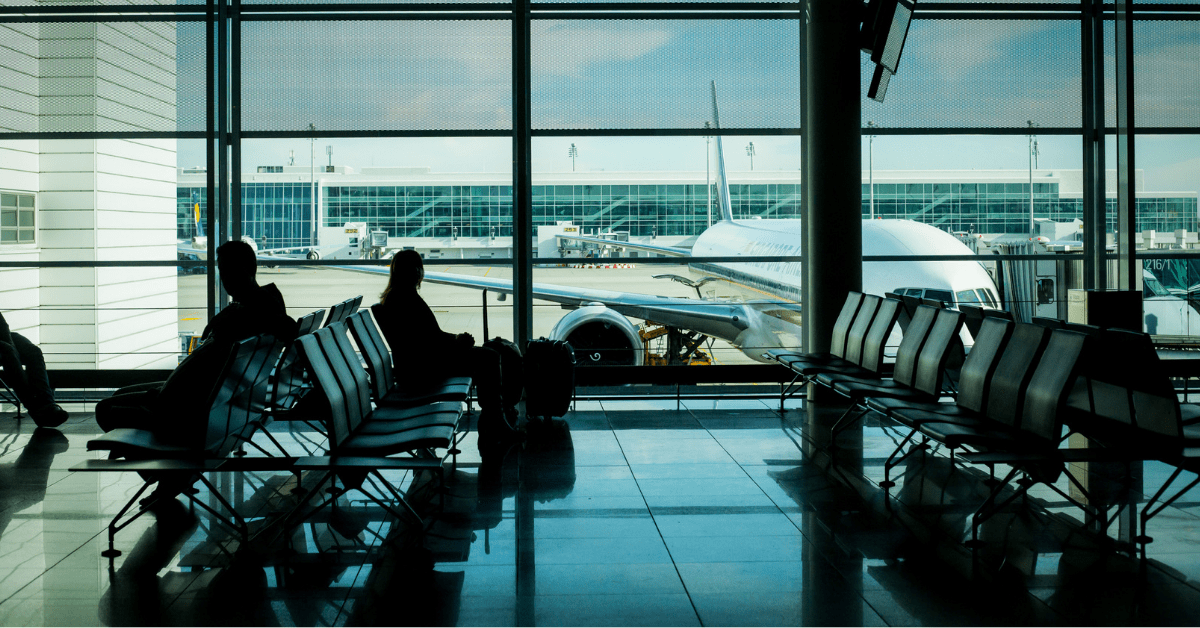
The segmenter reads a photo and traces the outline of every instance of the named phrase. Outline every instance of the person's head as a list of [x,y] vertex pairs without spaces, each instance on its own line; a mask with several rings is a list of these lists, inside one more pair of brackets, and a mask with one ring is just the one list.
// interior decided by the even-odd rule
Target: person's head
[[231,297],[236,300],[258,287],[256,280],[257,261],[254,249],[246,242],[239,240],[232,240],[221,244],[217,250],[217,264],[222,284]]
[[415,250],[407,249],[399,251],[393,256],[390,266],[390,272],[388,284],[380,298],[381,302],[386,302],[387,296],[394,290],[417,290],[424,276],[422,257]]

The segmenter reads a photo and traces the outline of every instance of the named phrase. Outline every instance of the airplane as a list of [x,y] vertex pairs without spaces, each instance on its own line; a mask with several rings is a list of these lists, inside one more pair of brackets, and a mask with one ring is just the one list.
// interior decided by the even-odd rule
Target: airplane
[[[647,320],[682,334],[682,353],[694,351],[705,336],[725,340],[756,361],[766,361],[761,355],[769,349],[801,347],[801,263],[782,261],[778,262],[690,263],[688,278],[671,275],[656,276],[682,282],[697,289],[698,298],[681,298],[533,283],[533,298],[557,303],[572,309],[552,329],[550,338],[570,341],[581,365],[643,365],[647,360],[640,330],[629,318]],[[691,249],[622,242],[580,235],[559,235],[555,237],[677,257],[800,256],[802,221],[793,219],[733,219],[720,135],[716,135],[717,197],[721,219],[701,233]],[[997,304],[995,283],[980,263],[972,261],[899,261],[863,263],[863,292],[880,295],[901,287],[917,287],[947,291],[951,296],[989,294]],[[957,237],[928,225],[909,220],[863,220],[863,255],[974,255]],[[424,282],[511,294],[512,280],[427,271]],[[701,288],[716,281],[733,291],[734,298],[702,297]],[[369,273],[388,273],[387,267],[345,267]],[[715,81],[712,85],[714,126],[718,128]],[[678,363],[686,363],[687,354],[671,356]]]

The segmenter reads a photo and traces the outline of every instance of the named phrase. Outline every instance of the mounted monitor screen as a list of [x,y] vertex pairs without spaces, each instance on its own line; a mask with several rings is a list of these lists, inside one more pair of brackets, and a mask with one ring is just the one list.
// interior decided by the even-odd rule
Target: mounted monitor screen
[[915,6],[915,0],[870,0],[864,10],[864,17],[860,33],[860,46],[862,51],[869,54],[873,62],[885,68],[893,74],[896,72]]
[[885,97],[887,89],[892,73],[882,65],[876,65],[875,69],[868,91],[868,97],[882,103]]

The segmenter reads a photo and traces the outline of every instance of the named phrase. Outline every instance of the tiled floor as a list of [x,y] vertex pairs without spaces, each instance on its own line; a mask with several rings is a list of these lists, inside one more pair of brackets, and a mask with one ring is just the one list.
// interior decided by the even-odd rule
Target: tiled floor
[[[802,456],[806,414],[794,409],[782,417],[766,402],[639,402],[584,403],[562,421],[533,429],[526,445],[481,461],[469,436],[440,505],[428,480],[396,477],[429,523],[426,532],[396,521],[352,492],[305,524],[288,528],[270,523],[297,502],[289,474],[214,474],[213,482],[261,534],[243,547],[208,515],[179,498],[118,532],[116,560],[103,559],[107,523],[140,486],[138,475],[67,471],[91,456],[84,444],[98,431],[90,415],[78,412],[63,430],[33,430],[30,423],[0,414],[0,625],[252,624],[281,625],[925,625],[1195,624],[1200,614],[1200,501],[1189,495],[1154,520],[1148,562],[1126,558],[1078,522],[1079,511],[1046,490],[991,519],[980,531],[985,546],[973,553],[964,546],[971,512],[982,502],[985,471],[953,464],[943,451],[916,455],[894,472],[898,485],[888,493],[877,486],[895,433],[872,423],[852,435],[831,464],[827,455]],[[321,445],[320,434],[277,423],[272,431],[292,454]],[[1147,464],[1142,492],[1156,490],[1171,470]],[[196,497],[214,503],[206,490]]]

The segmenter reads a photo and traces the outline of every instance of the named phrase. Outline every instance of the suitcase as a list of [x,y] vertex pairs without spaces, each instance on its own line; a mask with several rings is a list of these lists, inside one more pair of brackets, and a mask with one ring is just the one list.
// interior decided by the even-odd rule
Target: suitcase
[[523,357],[517,345],[511,341],[500,337],[496,337],[483,343],[483,347],[494,350],[500,355],[502,376],[501,391],[503,402],[505,409],[514,408],[520,402],[524,386]]
[[568,411],[574,394],[575,376],[575,356],[571,345],[565,341],[557,341],[542,338],[532,341],[527,345],[524,356],[525,392],[526,416],[547,418],[562,416]]

